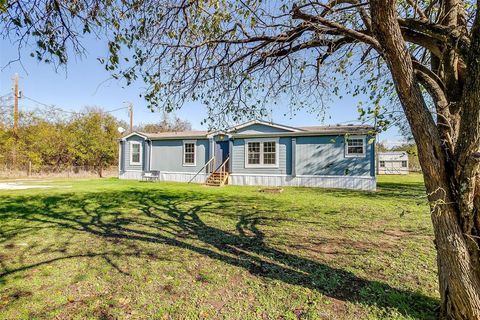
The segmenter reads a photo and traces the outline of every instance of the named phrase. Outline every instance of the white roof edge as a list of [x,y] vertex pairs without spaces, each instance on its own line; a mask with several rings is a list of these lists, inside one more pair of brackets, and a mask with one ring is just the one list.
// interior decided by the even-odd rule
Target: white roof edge
[[254,124],[260,124],[289,131],[294,132],[299,132],[306,131],[301,129],[293,127],[277,124],[278,123],[269,122],[261,120],[253,120],[246,122],[236,126],[230,128],[225,131],[229,132],[247,127]]
[[211,138],[215,136],[215,135],[222,134],[226,135],[228,134],[228,130],[224,131],[226,130],[216,130],[214,131],[208,132],[206,135],[207,138]]
[[148,140],[149,138],[145,135],[135,131],[134,131],[129,134],[125,136],[120,138],[121,140],[126,139],[132,136],[136,135]]

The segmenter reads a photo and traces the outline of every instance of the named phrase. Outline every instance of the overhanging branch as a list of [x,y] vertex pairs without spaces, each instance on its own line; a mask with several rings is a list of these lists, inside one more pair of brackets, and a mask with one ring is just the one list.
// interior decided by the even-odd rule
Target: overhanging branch
[[326,26],[335,30],[342,35],[347,36],[356,40],[370,45],[376,49],[381,53],[381,46],[379,42],[373,37],[369,35],[364,31],[360,31],[349,28],[337,22],[335,22],[317,15],[313,15],[302,12],[295,4],[292,9],[292,19],[298,19],[315,24],[320,24]]

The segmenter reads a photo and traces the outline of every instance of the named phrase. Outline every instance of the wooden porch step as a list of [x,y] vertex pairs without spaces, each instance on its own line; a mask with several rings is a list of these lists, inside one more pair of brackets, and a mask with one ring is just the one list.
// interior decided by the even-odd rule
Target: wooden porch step
[[205,185],[212,186],[222,186],[228,182],[228,172],[220,173],[222,172],[214,172],[208,177],[205,183]]
[[228,181],[229,173],[227,172],[228,168],[229,157],[227,157],[223,162],[220,167],[217,168],[214,172],[209,175],[205,182],[205,185],[212,186],[222,186],[228,183]]

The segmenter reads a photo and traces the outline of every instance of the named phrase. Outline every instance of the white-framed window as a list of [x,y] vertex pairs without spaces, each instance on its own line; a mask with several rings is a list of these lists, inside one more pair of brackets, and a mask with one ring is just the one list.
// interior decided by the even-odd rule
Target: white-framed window
[[263,139],[251,139],[245,140],[245,168],[262,168],[269,167],[278,168],[279,164],[279,139],[265,138]]
[[142,160],[142,144],[139,142],[132,142],[134,141],[130,142],[130,164],[134,164],[137,165],[141,164]]
[[379,166],[383,168],[385,167],[385,161],[379,161]]
[[261,142],[248,142],[247,145],[247,164],[250,165],[260,165],[261,163]]
[[365,156],[366,152],[366,140],[365,136],[346,136],[345,139],[346,143],[345,144],[345,157],[361,157]]
[[402,161],[401,165],[403,168],[407,168],[407,161]]
[[196,166],[196,141],[194,140],[188,140],[183,142],[183,166]]

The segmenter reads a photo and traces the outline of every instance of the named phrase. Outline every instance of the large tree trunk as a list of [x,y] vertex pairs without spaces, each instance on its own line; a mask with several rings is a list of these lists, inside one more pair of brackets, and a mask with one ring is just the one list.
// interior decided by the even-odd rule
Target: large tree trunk
[[478,275],[476,270],[479,266],[478,261],[472,261],[471,254],[468,249],[467,240],[457,221],[457,213],[451,206],[443,205],[432,209],[432,220],[435,232],[435,238],[437,250],[437,258],[439,282],[439,287],[441,299],[441,318],[446,319],[480,319],[480,291]]
[[397,19],[395,0],[371,0],[372,26],[376,37],[383,45],[382,55],[389,67],[401,102],[417,145],[430,204],[436,244],[441,304],[441,318],[450,319],[480,319],[480,262],[478,258],[479,230],[480,225],[474,199],[478,191],[477,187],[478,161],[474,156],[480,146],[479,136],[480,78],[478,57],[473,53],[470,65],[477,73],[465,85],[460,103],[465,109],[459,131],[458,157],[451,158],[452,150],[448,149],[425,103],[414,71],[412,59],[406,48]]

